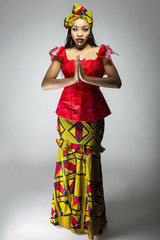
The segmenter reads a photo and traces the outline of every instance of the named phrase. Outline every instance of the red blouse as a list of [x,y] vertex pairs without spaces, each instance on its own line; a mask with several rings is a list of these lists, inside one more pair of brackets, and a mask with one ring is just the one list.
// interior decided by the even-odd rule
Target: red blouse
[[[56,114],[64,118],[76,121],[95,121],[106,117],[111,114],[111,112],[107,104],[101,91],[99,86],[94,85],[86,83],[79,79],[79,82],[71,85],[64,88],[62,93],[56,110]],[[111,54],[113,53],[119,55],[115,52],[107,45],[102,44],[97,54],[97,58],[93,60],[94,59],[85,59],[81,60],[84,71],[87,76],[98,77],[102,77],[105,73],[102,62],[102,58],[107,58],[111,59],[110,53]],[[67,59],[66,50],[64,46],[59,46],[61,47],[56,47],[49,52],[52,61],[55,55],[56,56],[63,59],[62,64],[62,71],[65,78],[69,78],[74,76],[75,62],[74,58],[71,60]]]

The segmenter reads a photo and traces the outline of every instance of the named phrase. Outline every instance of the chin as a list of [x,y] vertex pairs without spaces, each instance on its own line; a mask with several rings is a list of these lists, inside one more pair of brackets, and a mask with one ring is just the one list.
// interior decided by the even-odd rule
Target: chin
[[79,48],[85,47],[87,43],[88,42],[78,43],[76,41],[75,45]]

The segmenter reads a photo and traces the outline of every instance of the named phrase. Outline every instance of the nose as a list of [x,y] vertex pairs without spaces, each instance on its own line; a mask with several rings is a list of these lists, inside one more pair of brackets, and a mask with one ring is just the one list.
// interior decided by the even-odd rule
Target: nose
[[77,33],[78,38],[79,37],[82,37],[83,35],[82,31],[80,29]]

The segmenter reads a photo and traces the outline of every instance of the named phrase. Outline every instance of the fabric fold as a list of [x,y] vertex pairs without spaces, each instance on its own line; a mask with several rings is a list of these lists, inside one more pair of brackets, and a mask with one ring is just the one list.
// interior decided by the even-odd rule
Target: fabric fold
[[49,53],[51,61],[53,61],[54,56],[56,56],[62,59],[64,58],[64,46],[59,46],[61,47],[56,46],[56,47],[50,50]]
[[118,56],[120,55],[114,51],[114,50],[109,47],[109,45],[106,45],[102,44],[97,54],[98,57],[103,58],[107,58],[111,60],[111,54],[116,54]]
[[56,141],[59,147],[65,151],[68,151],[82,153],[87,154],[91,153],[92,154],[101,153],[105,151],[106,150],[101,144],[93,145],[95,146],[84,144],[78,144],[67,141],[69,140],[65,140],[61,138],[60,139],[56,139]]

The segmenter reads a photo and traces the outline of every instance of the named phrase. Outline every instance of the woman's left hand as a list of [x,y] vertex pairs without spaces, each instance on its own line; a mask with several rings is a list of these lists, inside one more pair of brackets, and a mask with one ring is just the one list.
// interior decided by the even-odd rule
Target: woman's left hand
[[78,54],[77,59],[79,72],[79,76],[82,81],[86,82],[86,79],[87,77],[85,73],[80,60],[80,56]]

